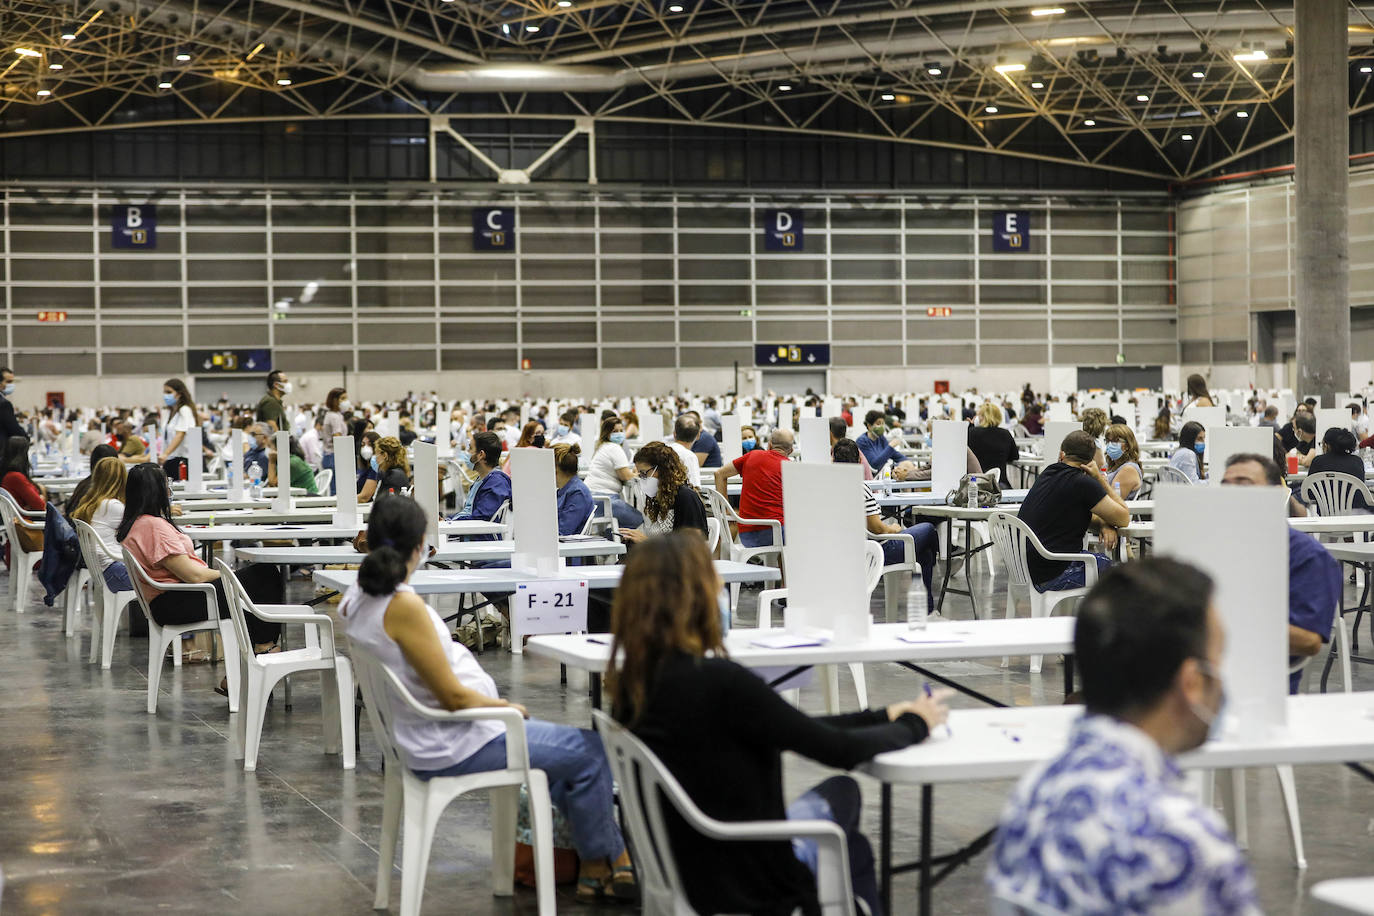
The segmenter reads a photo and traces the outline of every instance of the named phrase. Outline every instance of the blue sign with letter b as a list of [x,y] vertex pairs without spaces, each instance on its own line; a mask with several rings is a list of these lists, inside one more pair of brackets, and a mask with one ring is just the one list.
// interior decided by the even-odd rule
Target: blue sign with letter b
[[116,249],[134,249],[151,250],[156,249],[156,206],[149,204],[138,205],[115,205],[112,209],[112,247]]

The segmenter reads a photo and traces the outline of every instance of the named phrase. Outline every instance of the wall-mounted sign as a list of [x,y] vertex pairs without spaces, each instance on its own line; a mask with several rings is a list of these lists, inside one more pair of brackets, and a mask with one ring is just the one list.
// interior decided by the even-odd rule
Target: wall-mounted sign
[[1026,211],[995,211],[993,215],[993,251],[1019,253],[1030,251],[1031,229],[1030,213]]
[[755,365],[762,367],[821,367],[828,366],[830,362],[830,344],[755,344]]
[[65,322],[68,317],[68,313],[64,311],[39,311],[36,319],[40,322]]
[[515,209],[505,207],[479,207],[472,210],[473,234],[473,251],[515,251]]
[[800,209],[770,209],[764,211],[764,238],[766,251],[787,252],[799,252],[804,250],[804,212]]
[[157,247],[156,223],[156,206],[149,204],[140,205],[116,205],[112,207],[111,221],[112,229],[112,247],[116,249],[153,250]]
[[271,350],[264,348],[243,349],[187,349],[187,372],[193,375],[242,373],[243,374],[266,374],[272,370]]
[[952,307],[928,307],[927,312],[927,317],[950,317],[952,314]]

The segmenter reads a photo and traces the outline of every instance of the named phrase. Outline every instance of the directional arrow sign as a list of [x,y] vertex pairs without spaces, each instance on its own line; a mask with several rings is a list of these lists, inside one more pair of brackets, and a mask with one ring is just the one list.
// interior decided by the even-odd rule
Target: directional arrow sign
[[228,348],[224,349],[190,349],[186,350],[187,372],[191,374],[227,374],[247,372],[263,372],[270,371],[272,367],[271,351],[266,348]]
[[793,343],[771,344],[755,343],[755,366],[776,366],[789,365],[801,368],[810,366],[815,367],[830,365],[830,344],[801,344]]

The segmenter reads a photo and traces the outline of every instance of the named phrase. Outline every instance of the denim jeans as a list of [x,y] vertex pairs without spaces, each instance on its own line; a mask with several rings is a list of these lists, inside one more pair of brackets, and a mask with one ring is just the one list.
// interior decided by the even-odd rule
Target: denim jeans
[[613,495],[611,505],[612,514],[619,527],[633,529],[639,528],[644,522],[643,515],[629,503],[617,495]]
[[[591,730],[530,719],[525,723],[530,765],[547,773],[551,798],[568,822],[578,854],[584,860],[600,858],[615,859],[624,851],[625,846],[613,809],[612,775],[599,737]],[[502,733],[466,759],[444,770],[415,772],[418,777],[426,780],[439,776],[452,776],[506,769],[506,737]]]
[[[934,525],[927,523],[918,523],[901,531],[900,534],[912,536],[914,543],[914,557],[921,569],[921,574],[927,597],[928,611],[933,612],[935,604],[932,585],[934,568],[939,545],[938,533]],[[881,541],[884,557],[884,564],[901,563],[904,559],[904,543],[895,540]]]
[[[739,537],[740,543],[743,547],[750,548],[769,546],[773,544],[773,531],[770,527],[755,531],[739,530]],[[785,528],[784,530],[784,541],[785,539]]]
[[[855,896],[865,902],[874,916],[882,915],[875,872],[875,861],[871,844],[858,828],[863,802],[858,784],[852,777],[840,775],[830,777],[801,796],[787,807],[788,820],[820,819],[834,822],[844,830],[848,849],[851,886]],[[793,839],[792,843],[795,856],[815,874],[818,861],[818,847],[813,840]]]
[[115,561],[103,571],[103,575],[107,588],[114,592],[131,591],[133,587],[125,564],[121,561]]
[[[328,454],[323,454],[321,458],[321,470],[334,470],[335,466],[335,457],[332,452]],[[331,480],[328,494],[320,494],[330,496],[335,495],[336,491],[333,475],[331,475]]]
[[[1083,587],[1085,583],[1085,564],[1078,562],[1074,562],[1069,564],[1064,571],[1053,579],[1041,584],[1036,584],[1035,588],[1040,592],[1068,590]],[[1093,554],[1085,552],[1084,556],[1091,556],[1095,558],[1099,575],[1108,569],[1111,561],[1108,557],[1098,554]]]

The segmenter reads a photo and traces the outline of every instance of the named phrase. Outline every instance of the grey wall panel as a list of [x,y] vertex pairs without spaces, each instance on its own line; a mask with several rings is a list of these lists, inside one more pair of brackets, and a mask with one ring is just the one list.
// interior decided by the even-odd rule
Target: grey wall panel
[[676,358],[674,348],[635,347],[631,348],[607,347],[602,350],[602,369],[644,368],[656,368],[672,364]]
[[177,351],[182,348],[182,329],[179,322],[175,323],[135,324],[101,324],[101,339],[103,347],[120,347],[135,348],[164,347]]
[[440,368],[444,370],[466,371],[489,370],[509,370],[517,368],[519,363],[515,348],[505,349],[470,349],[459,347],[457,348],[445,348],[441,353]]
[[195,348],[268,346],[269,342],[269,330],[266,323],[246,322],[229,324],[211,323],[195,323],[190,325],[188,331],[188,345]]

